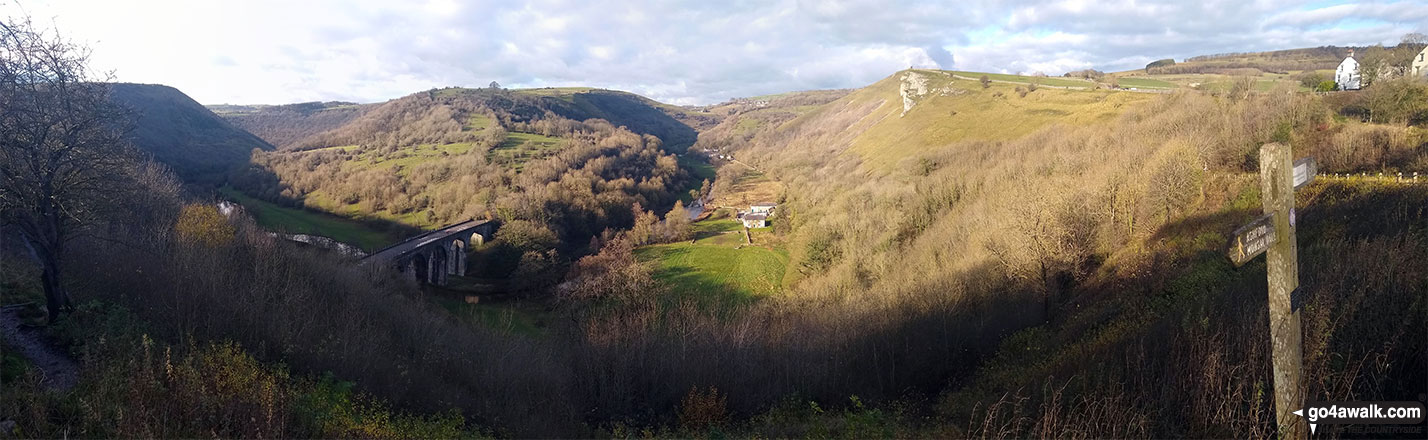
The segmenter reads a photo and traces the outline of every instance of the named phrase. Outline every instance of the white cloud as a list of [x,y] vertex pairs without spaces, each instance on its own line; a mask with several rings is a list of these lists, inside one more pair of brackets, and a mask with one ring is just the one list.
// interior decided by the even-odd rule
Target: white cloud
[[[315,100],[382,101],[437,86],[483,86],[494,79],[508,87],[583,85],[628,90],[668,102],[689,104],[801,89],[863,86],[908,66],[1053,73],[1090,67],[1108,71],[1136,68],[1153,59],[1215,53],[1332,45],[1393,44],[1403,33],[1428,29],[1428,5],[1416,2],[1350,4],[1305,8],[1286,0],[1184,2],[1167,0],[962,1],[790,0],[718,2],[537,0],[530,2],[433,0],[411,5],[380,0],[245,1],[181,0],[24,0],[23,11],[94,48],[93,65],[115,71],[120,81],[172,84],[204,103],[276,103]],[[20,8],[7,2],[2,15],[16,15]]]

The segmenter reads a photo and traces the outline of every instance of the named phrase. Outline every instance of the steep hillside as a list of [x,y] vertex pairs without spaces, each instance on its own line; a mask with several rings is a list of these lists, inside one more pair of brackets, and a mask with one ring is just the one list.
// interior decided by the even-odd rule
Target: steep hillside
[[[631,222],[630,208],[635,202],[651,208],[670,206],[680,194],[697,185],[681,167],[658,135],[633,131],[635,126],[679,139],[693,130],[633,95],[615,92],[554,89],[527,91],[452,88],[422,92],[363,109],[343,125],[304,137],[279,151],[256,155],[249,171],[234,181],[237,190],[261,199],[362,220],[375,220],[425,228],[478,217],[536,221],[541,228],[550,227],[567,245],[581,245],[604,228]],[[604,121],[602,115],[617,119],[622,125]],[[560,188],[546,187],[559,180]],[[573,182],[589,181],[583,188]]]
[[632,93],[600,89],[576,88],[516,89],[517,94],[541,97],[541,105],[560,116],[575,120],[604,119],[617,126],[624,126],[637,133],[654,135],[660,138],[671,151],[681,152],[696,140],[697,133],[693,127],[708,123],[713,117],[685,109],[660,103]]
[[[1057,124],[1079,126],[1108,122],[1129,108],[1152,99],[1153,95],[1107,90],[1073,90],[1041,85],[1020,84],[1007,80],[994,80],[984,85],[967,74],[929,70],[907,70],[847,94],[828,104],[805,109],[795,118],[756,133],[766,138],[760,142],[750,133],[710,131],[700,138],[701,144],[716,145],[740,138],[749,139],[763,145],[781,145],[804,144],[786,136],[805,131],[817,133],[822,141],[815,147],[820,153],[855,154],[858,161],[877,171],[888,172],[899,166],[917,167],[915,157],[967,142],[993,142],[1019,138],[1044,127]],[[774,154],[755,147],[745,153]],[[1088,89],[1095,83],[1084,82]]]
[[111,99],[133,109],[137,115],[132,140],[136,146],[153,154],[157,160],[170,166],[186,181],[220,182],[224,173],[247,162],[253,149],[272,150],[272,145],[226,121],[175,88],[157,85],[119,83],[112,86]]
[[[1208,93],[1188,90],[1171,93],[1063,89],[994,82],[985,85],[940,71],[904,71],[741,141],[727,133],[705,132],[700,144],[726,144],[740,163],[756,167],[787,186],[773,224],[784,224],[789,269],[801,275],[780,298],[762,301],[755,311],[817,309],[820,321],[791,329],[770,325],[770,352],[722,363],[749,366],[722,377],[730,383],[743,383],[740,376],[805,368],[796,361],[767,361],[835,345],[843,360],[818,370],[826,382],[792,384],[765,379],[831,401],[853,394],[901,409],[907,400],[933,399],[931,423],[924,426],[919,410],[880,416],[860,412],[863,402],[827,419],[883,416],[884,429],[922,425],[937,437],[1086,435],[1092,437],[1220,437],[1232,432],[1272,434],[1273,420],[1257,396],[1268,382],[1263,263],[1236,269],[1223,257],[1225,237],[1259,211],[1257,148],[1267,142],[1287,142],[1301,156],[1319,156],[1322,174],[1352,170],[1427,171],[1420,147],[1428,132],[1412,127],[1371,125],[1338,117],[1323,97],[1305,93]],[[1394,266],[1373,277],[1344,277],[1353,260],[1415,247],[1427,218],[1415,209],[1426,188],[1381,180],[1326,180],[1298,194],[1303,225],[1301,264],[1309,302],[1304,334],[1316,347],[1304,362],[1313,373],[1308,388],[1317,400],[1389,398],[1419,392],[1427,383],[1410,372],[1428,363],[1423,341],[1397,335],[1425,333],[1423,267]],[[1389,355],[1402,363],[1368,374],[1343,364]],[[1391,279],[1414,285],[1411,295],[1398,295],[1389,282],[1356,286],[1352,280]],[[1386,328],[1363,316],[1371,309],[1404,327]],[[1392,217],[1364,228],[1348,215]],[[746,341],[748,329],[760,316],[729,325]],[[759,392],[732,392],[728,400],[760,399]],[[811,339],[803,344],[777,340],[783,332]],[[829,336],[855,324],[859,337]],[[776,406],[767,417],[789,414]],[[753,431],[767,434],[777,422]]]

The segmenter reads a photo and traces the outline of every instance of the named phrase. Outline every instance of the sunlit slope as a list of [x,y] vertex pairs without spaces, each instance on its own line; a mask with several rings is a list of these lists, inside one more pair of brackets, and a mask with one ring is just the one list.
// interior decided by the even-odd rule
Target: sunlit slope
[[1153,95],[1123,91],[1099,90],[1075,90],[1038,86],[1031,90],[1032,86],[993,82],[984,87],[979,81],[956,79],[948,72],[928,70],[903,71],[853,93],[830,106],[849,108],[860,108],[877,105],[855,125],[859,134],[850,140],[848,151],[859,155],[868,167],[884,170],[894,167],[902,160],[919,153],[966,141],[999,141],[1019,138],[1052,124],[1080,126],[1109,121],[1126,109],[1150,99]]

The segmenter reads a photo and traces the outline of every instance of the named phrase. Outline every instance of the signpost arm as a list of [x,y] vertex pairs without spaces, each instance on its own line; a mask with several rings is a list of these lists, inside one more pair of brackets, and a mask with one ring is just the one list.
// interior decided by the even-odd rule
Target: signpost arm
[[1267,250],[1268,306],[1273,355],[1273,387],[1275,395],[1275,409],[1280,439],[1305,439],[1305,420],[1291,413],[1302,408],[1304,400],[1301,374],[1302,364],[1302,335],[1300,315],[1292,303],[1292,294],[1298,286],[1297,241],[1292,218],[1294,207],[1294,181],[1291,150],[1287,145],[1272,143],[1262,146],[1260,153],[1262,200],[1264,212],[1273,216],[1275,242]]

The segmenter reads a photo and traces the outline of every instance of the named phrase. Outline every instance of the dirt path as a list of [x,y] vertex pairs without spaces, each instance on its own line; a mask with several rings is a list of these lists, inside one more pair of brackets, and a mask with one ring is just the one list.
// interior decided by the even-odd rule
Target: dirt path
[[23,326],[18,313],[22,306],[6,306],[0,309],[0,331],[8,345],[15,348],[36,367],[40,370],[43,384],[52,391],[68,391],[78,382],[78,365],[66,353],[44,341],[39,328]]

